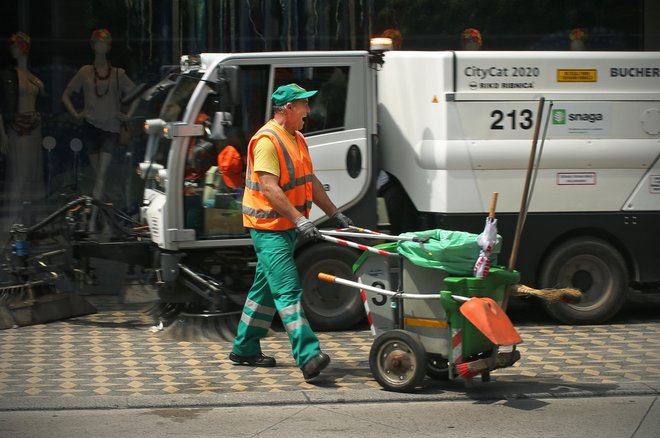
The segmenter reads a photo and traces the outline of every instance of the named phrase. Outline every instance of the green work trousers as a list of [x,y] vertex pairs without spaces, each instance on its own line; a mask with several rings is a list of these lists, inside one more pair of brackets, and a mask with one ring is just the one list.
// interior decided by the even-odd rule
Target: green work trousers
[[248,294],[232,349],[235,354],[242,356],[255,356],[261,353],[260,341],[267,333],[276,311],[279,313],[291,343],[293,355],[297,365],[301,367],[312,358],[320,353],[320,344],[304,315],[301,303],[302,289],[293,256],[297,233],[295,229],[283,231],[268,231],[251,229],[250,232],[258,260],[254,282]]

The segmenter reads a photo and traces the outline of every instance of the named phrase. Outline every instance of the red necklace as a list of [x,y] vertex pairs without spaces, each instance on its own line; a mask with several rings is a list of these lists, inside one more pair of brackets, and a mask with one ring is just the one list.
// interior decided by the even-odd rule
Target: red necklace
[[109,81],[105,92],[101,93],[99,91],[98,84],[98,80],[105,80],[109,78],[112,68],[109,62],[108,64],[107,74],[104,76],[99,75],[95,64],[93,64],[94,76],[94,87],[96,96],[100,98],[108,94],[110,87]]

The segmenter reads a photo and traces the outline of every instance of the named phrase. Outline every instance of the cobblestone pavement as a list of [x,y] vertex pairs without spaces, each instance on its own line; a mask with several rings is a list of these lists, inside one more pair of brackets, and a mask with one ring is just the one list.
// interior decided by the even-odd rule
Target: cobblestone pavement
[[[89,316],[47,324],[0,331],[0,397],[65,397],[147,395],[253,393],[269,393],[299,390],[320,391],[343,391],[380,389],[369,370],[368,356],[373,339],[369,330],[318,333],[323,349],[332,356],[332,362],[316,385],[305,383],[291,356],[289,343],[285,333],[275,331],[262,345],[263,351],[276,357],[279,365],[274,368],[257,368],[234,365],[226,359],[231,347],[230,343],[197,342],[193,343],[166,339],[162,332],[149,332],[152,320],[140,310],[145,306],[118,304],[116,297],[89,297],[97,306],[100,312]],[[556,387],[575,385],[613,387],[624,384],[650,384],[657,389],[660,382],[660,318],[649,321],[595,326],[573,326],[526,323],[516,326],[525,342],[519,346],[522,358],[515,366],[493,372],[493,380],[500,382],[539,382]],[[447,387],[456,388],[457,382],[438,382],[427,384],[430,391]]]

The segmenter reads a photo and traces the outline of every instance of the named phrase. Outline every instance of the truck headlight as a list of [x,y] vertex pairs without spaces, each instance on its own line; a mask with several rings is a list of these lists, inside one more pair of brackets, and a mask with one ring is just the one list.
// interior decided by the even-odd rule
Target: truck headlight
[[165,125],[162,131],[165,138],[172,139],[178,137],[191,137],[200,136],[204,135],[204,126],[200,124],[190,124],[183,122],[170,122]]
[[150,135],[157,134],[162,134],[164,129],[166,125],[165,121],[159,118],[155,119],[149,119],[145,120],[144,126],[144,130],[146,134]]

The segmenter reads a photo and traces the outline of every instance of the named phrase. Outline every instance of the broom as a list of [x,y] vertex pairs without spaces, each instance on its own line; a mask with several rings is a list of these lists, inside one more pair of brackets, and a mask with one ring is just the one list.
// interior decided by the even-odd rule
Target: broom
[[509,287],[509,292],[519,296],[533,296],[547,301],[552,303],[557,302],[563,302],[571,304],[576,304],[580,302],[582,298],[582,293],[580,290],[573,288],[551,288],[537,289],[521,284],[514,284]]
[[[535,127],[526,176],[521,203],[520,212],[516,226],[512,248],[508,266],[508,271],[513,271],[515,268],[519,246],[533,188],[532,173],[535,167],[535,161],[537,170],[542,148],[546,136],[549,117],[546,120],[540,149],[538,159],[536,156],[540,127],[543,116],[543,111],[545,102],[545,98],[541,97],[539,101],[537,122]],[[580,301],[582,297],[582,292],[574,288],[553,288],[535,289],[525,285],[518,284],[508,285],[503,299],[502,308],[506,311],[510,295],[514,294],[519,295],[534,296],[552,302],[556,302],[561,301],[574,304]],[[553,102],[550,102],[550,109],[552,108]],[[534,172],[534,181],[536,176]]]
[[[541,97],[539,102],[535,127],[528,165],[520,211],[515,231],[509,263],[507,270],[514,271],[523,227],[528,209],[531,193],[530,184],[535,161],[541,121],[542,121],[545,98]],[[501,307],[505,312],[508,305],[509,298],[512,294],[525,295],[531,295],[548,300],[559,300],[574,303],[580,301],[582,295],[579,290],[567,288],[555,289],[535,289],[524,285],[516,284],[507,286],[505,290]],[[481,359],[456,365],[457,373],[465,379],[469,379],[490,369],[491,358]],[[503,367],[499,365],[502,354],[498,354],[498,346],[494,346],[492,353],[495,359],[496,367]],[[546,129],[542,137],[545,139],[548,118],[546,120]],[[517,358],[521,357],[515,348],[512,353],[518,353]],[[514,359],[511,364],[518,360]]]
[[469,362],[460,363],[456,367],[460,376],[465,379],[470,379],[486,371],[510,366],[521,358],[519,350],[514,350],[510,352],[497,353],[495,360],[495,366],[490,369],[490,362],[489,358],[484,359],[484,358]]

